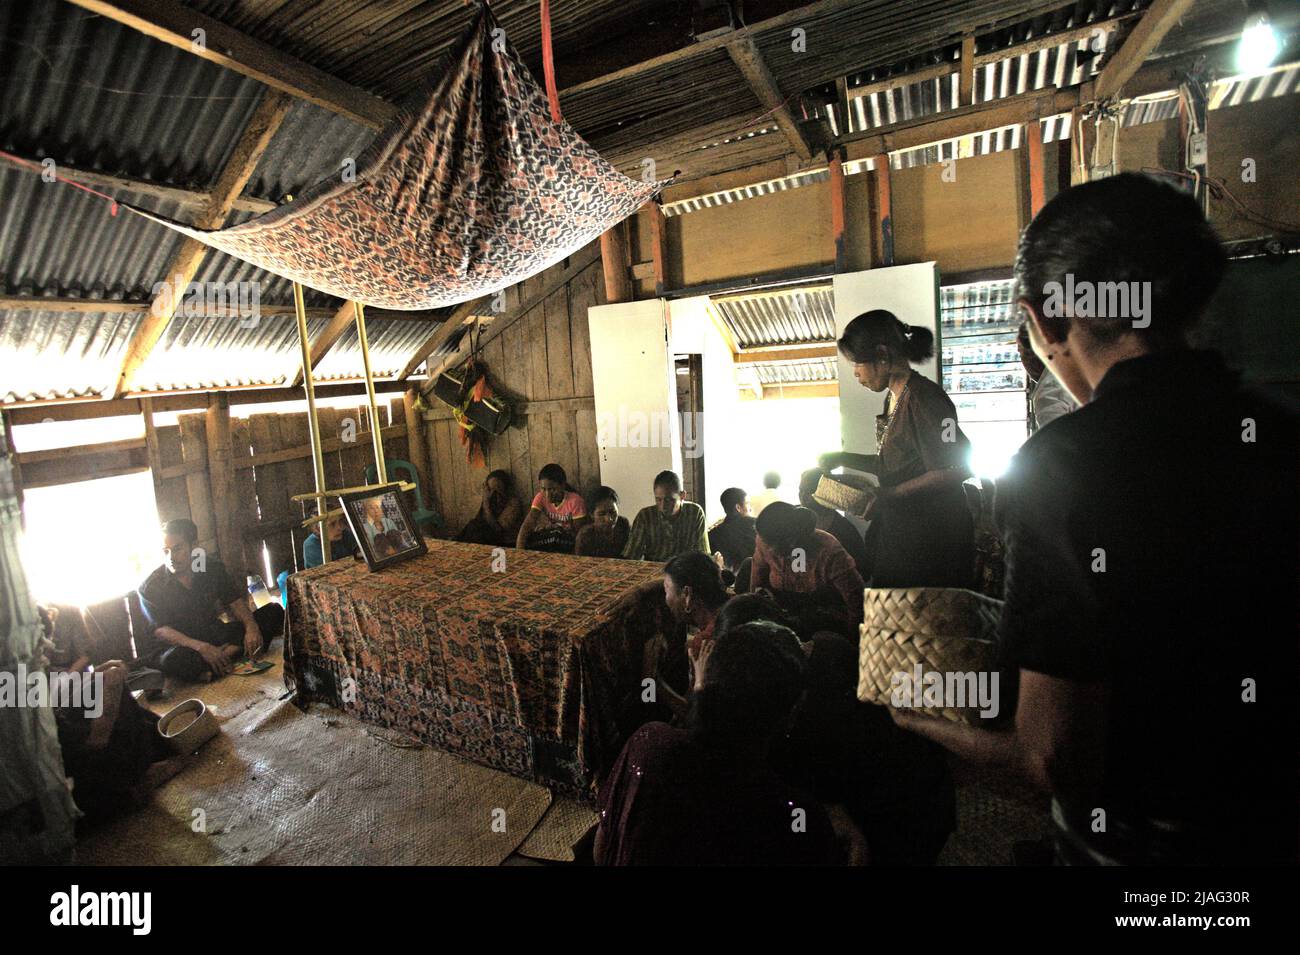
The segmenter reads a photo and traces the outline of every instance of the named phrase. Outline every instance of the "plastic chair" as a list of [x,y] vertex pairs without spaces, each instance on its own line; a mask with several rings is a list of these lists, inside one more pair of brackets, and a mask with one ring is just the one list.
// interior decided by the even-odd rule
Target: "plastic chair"
[[[418,475],[415,468],[410,462],[400,459],[386,460],[387,480],[391,482],[404,481],[415,485],[414,491],[416,506],[412,516],[417,526],[428,523],[435,528],[445,527],[445,522],[437,511],[425,506]],[[369,464],[365,473],[365,484],[376,484],[377,467],[373,464]]]

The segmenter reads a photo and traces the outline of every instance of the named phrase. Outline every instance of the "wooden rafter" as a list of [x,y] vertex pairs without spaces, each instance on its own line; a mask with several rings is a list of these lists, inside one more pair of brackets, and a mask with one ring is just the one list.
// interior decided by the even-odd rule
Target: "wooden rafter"
[[[398,112],[394,105],[223,23],[172,0],[69,0],[75,5],[113,20],[144,34],[263,83],[290,96],[308,101],[372,129],[379,129]],[[202,45],[195,41],[195,30],[204,30]]]
[[[195,189],[122,176],[114,176],[80,168],[64,163],[59,163],[57,168],[60,175],[75,182],[112,193],[127,191],[163,201],[176,203],[187,209],[202,209],[211,201],[211,193],[205,190]],[[259,198],[241,196],[234,199],[233,210],[259,214],[273,209],[277,203]],[[9,165],[19,168],[28,168],[4,156],[0,154],[0,164]],[[32,163],[39,165],[43,160],[35,158],[21,157]]]
[[[345,301],[332,313],[327,325],[310,345],[310,366],[313,371],[346,330],[354,321],[354,309],[352,301]],[[303,371],[300,367],[291,382],[292,388],[302,385],[304,378]]]
[[1095,83],[1095,95],[1098,100],[1106,100],[1118,94],[1120,90],[1136,73],[1148,56],[1155,51],[1166,34],[1191,7],[1193,0],[1154,0],[1124,41],[1107,59]]
[[[267,90],[211,190],[209,203],[193,224],[199,229],[214,229],[222,226],[272,138],[282,123],[292,102],[291,98],[275,90]],[[174,313],[174,306],[180,297],[158,295],[148,314],[140,324],[127,348],[114,388],[113,397],[121,397],[129,390],[133,378],[163,334]],[[209,248],[195,239],[186,238],[166,271],[164,280],[177,290],[184,289],[197,273]]]
[[483,302],[482,298],[460,303],[434,332],[413,354],[401,372],[397,375],[396,380],[403,381],[411,376],[423,361],[435,352],[455,334],[457,330],[476,314]]
[[[552,273],[535,292],[508,312],[494,317],[478,344],[485,346],[501,334],[517,320],[600,260],[600,251],[597,245],[576,254],[569,261],[569,265],[561,271]],[[428,367],[430,383],[443,371],[464,358],[469,346],[463,342],[456,352],[443,357],[436,366]]]
[[769,110],[792,148],[801,159],[807,161],[812,158],[812,152],[774,78],[752,37],[747,36],[726,44],[726,50],[760,104]]

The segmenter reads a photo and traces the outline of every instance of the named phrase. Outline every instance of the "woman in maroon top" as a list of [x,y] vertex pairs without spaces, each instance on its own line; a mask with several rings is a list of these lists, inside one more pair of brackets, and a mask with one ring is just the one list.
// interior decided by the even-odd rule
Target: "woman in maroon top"
[[831,865],[844,861],[827,813],[815,797],[784,782],[771,768],[768,754],[774,741],[787,731],[804,690],[805,657],[793,632],[772,623],[751,623],[733,630],[718,642],[707,662],[702,686],[693,693],[685,730],[654,721],[640,728],[630,739],[599,791],[600,820],[593,850],[599,865]]
[[794,615],[801,633],[809,635],[819,630],[830,630],[857,639],[857,625],[863,621],[863,581],[852,558],[834,536],[816,528],[817,517],[809,509],[775,501],[764,509],[757,521],[758,536],[751,575],[751,590],[769,590],[785,610]]
[[847,466],[879,475],[880,490],[862,516],[873,523],[868,538],[875,546],[872,587],[971,587],[974,569],[974,524],[961,485],[969,475],[969,442],[958,425],[956,407],[940,386],[910,367],[933,356],[934,336],[928,329],[903,323],[891,311],[873,310],[850,321],[838,343],[839,351],[853,363],[854,377],[868,390],[887,393],[884,411],[876,421],[877,455],[839,453],[822,456],[822,467]]

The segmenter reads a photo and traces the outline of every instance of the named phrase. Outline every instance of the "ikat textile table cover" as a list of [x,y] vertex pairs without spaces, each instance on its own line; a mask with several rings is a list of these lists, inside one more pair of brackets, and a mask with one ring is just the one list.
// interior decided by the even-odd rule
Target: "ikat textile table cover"
[[663,572],[658,564],[504,549],[505,569],[493,571],[493,547],[430,539],[427,554],[371,574],[363,562],[344,559],[290,577],[285,655],[286,685],[297,690],[300,706],[318,700],[468,759],[546,785],[565,794],[590,800],[594,783],[615,759],[621,742],[613,721],[620,699],[639,688],[642,646],[652,634],[673,628],[660,590],[613,614],[602,614],[614,601]]

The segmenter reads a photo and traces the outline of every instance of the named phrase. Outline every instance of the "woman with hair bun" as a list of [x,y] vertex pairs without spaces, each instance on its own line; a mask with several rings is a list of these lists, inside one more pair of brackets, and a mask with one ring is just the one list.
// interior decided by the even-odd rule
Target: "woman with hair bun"
[[876,422],[877,454],[872,456],[843,453],[822,456],[823,468],[846,466],[878,474],[881,488],[861,517],[873,522],[868,537],[875,547],[871,587],[970,587],[974,575],[974,527],[961,485],[969,475],[969,441],[958,426],[956,407],[940,386],[911,368],[934,354],[934,334],[924,327],[907,325],[889,311],[877,309],[853,318],[837,343],[841,353],[853,363],[854,376],[863,387],[887,394],[884,410]]
[[757,540],[751,576],[751,589],[769,591],[796,622],[799,633],[809,636],[822,629],[842,633],[857,640],[857,625],[863,621],[863,581],[850,555],[832,535],[816,528],[816,516],[809,509],[778,501],[766,506],[757,521]]

